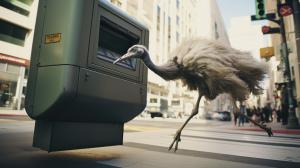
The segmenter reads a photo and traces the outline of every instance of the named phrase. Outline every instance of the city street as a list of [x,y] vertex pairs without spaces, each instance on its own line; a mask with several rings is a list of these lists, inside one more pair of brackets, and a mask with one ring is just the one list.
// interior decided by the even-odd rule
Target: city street
[[182,134],[182,140],[179,144],[179,149],[176,153],[168,151],[168,147],[172,140],[177,128],[183,123],[184,119],[142,118],[138,118],[130,122],[125,125],[124,142],[124,146],[117,146],[66,151],[48,153],[39,149],[31,147],[33,134],[34,122],[26,116],[0,116],[0,167],[6,168],[13,167],[94,167],[113,168],[117,167],[136,168],[165,168],[170,167],[174,168],[215,167],[226,167],[230,168],[235,167],[251,168],[266,167],[300,167],[300,139],[299,130],[294,130],[294,132],[275,131],[274,137],[269,138],[266,134],[253,127],[245,126],[243,130],[233,126],[231,122],[208,121],[204,120],[196,119],[191,120]]
[[67,0],[60,1],[47,0],[0,0],[0,168],[194,168],[300,168],[300,0],[245,0],[241,1],[223,0]]

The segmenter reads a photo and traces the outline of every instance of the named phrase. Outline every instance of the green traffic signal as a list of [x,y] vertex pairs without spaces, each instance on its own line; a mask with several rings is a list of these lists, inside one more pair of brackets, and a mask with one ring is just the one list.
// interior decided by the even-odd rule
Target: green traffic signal
[[256,13],[256,17],[257,19],[264,18],[266,17],[265,6],[265,0],[255,0]]

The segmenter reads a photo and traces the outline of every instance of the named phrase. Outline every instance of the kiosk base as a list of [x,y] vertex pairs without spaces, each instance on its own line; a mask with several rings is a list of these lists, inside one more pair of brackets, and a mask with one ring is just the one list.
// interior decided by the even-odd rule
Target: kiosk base
[[41,149],[49,152],[62,150],[75,149],[87,148],[108,146],[117,145],[123,145],[123,123],[94,123],[72,122],[59,122],[36,120],[33,141],[33,147],[37,147]]

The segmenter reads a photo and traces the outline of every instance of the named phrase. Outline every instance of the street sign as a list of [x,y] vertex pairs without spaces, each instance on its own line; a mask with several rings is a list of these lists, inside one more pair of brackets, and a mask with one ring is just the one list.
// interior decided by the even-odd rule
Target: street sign
[[267,47],[263,48],[260,48],[260,57],[263,58],[269,58],[273,56],[274,56],[274,47]]
[[278,11],[279,15],[283,16],[287,16],[293,14],[293,10],[291,6],[287,4],[280,4],[278,7]]

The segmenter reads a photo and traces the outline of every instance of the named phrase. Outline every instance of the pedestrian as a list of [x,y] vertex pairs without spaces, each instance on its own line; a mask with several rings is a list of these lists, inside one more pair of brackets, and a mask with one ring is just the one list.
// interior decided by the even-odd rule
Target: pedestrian
[[272,108],[272,113],[271,122],[275,122],[275,118],[277,118],[277,116],[276,109],[274,108]]
[[244,119],[247,124],[249,121],[249,120],[247,119],[252,117],[252,111],[250,107],[248,106],[246,106],[246,114],[248,118],[247,118],[245,117]]
[[239,112],[235,110],[233,113],[234,119],[234,124],[236,127],[237,123],[237,120],[239,116]]
[[[252,119],[253,121],[257,121],[257,110],[256,106],[253,106],[252,113]],[[250,126],[254,126],[252,122]]]
[[281,122],[282,114],[281,116],[282,112],[281,114],[281,108],[279,105],[276,110],[277,120],[277,122]]
[[239,127],[242,123],[242,126],[244,126],[246,111],[246,107],[244,103],[245,102],[241,102],[240,109],[239,117],[239,121],[238,125]]
[[264,118],[263,122],[267,122],[266,123],[270,122],[270,116],[272,112],[272,110],[270,106],[270,103],[268,103],[263,107],[262,112],[263,116],[264,114]]
[[281,111],[282,121],[282,125],[286,125],[288,121],[288,108],[289,110],[288,103],[288,93],[287,89],[286,84],[283,84],[281,88]]
[[4,107],[5,106],[7,101],[8,101],[9,97],[9,91],[8,90],[4,90],[2,94],[1,93],[1,97],[0,101],[1,99],[1,103]]
[[256,122],[260,123],[262,120],[261,114],[262,116],[261,112],[261,108],[259,107],[257,107],[256,116]]

